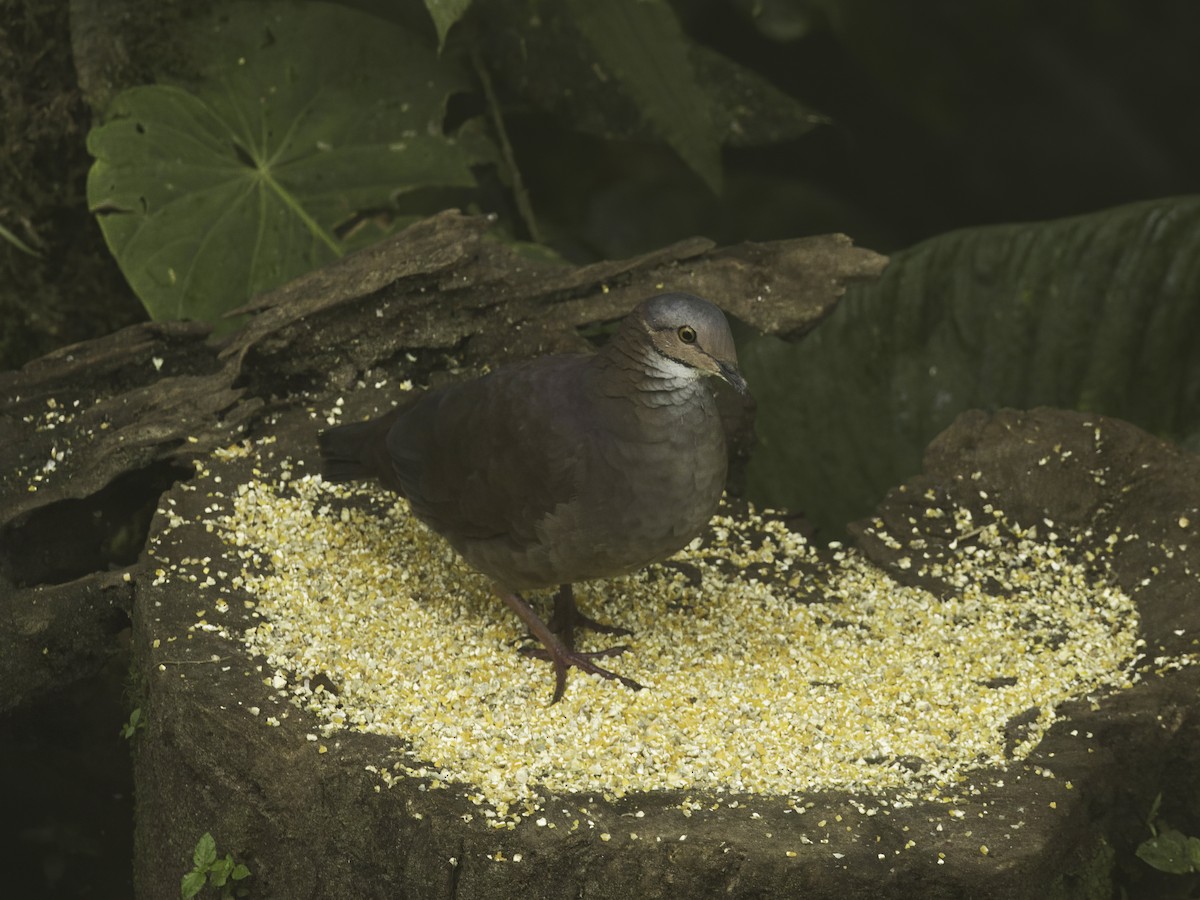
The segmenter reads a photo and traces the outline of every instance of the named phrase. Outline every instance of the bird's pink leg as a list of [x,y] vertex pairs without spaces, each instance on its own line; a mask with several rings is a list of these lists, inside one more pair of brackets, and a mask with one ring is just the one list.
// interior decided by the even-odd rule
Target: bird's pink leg
[[[567,669],[573,666],[591,674],[618,681],[634,690],[640,690],[643,686],[631,679],[601,667],[592,661],[596,658],[617,655],[627,648],[617,647],[593,653],[579,652],[568,646],[541,619],[529,604],[517,593],[497,590],[501,597],[524,623],[532,635],[540,641],[544,649],[545,656],[554,666],[556,682],[551,705],[560,700],[565,689]],[[536,649],[530,649],[526,655],[541,657],[541,653]]]

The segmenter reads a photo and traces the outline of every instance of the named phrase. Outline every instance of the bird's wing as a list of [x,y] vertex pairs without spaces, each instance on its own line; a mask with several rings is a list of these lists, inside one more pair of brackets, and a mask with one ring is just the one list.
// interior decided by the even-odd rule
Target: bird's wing
[[581,357],[547,357],[503,368],[479,380],[451,386],[429,393],[398,418],[385,441],[396,481],[417,515],[453,541],[505,538],[520,547],[536,542],[538,522],[576,496],[585,460],[581,445],[587,437],[579,415],[579,389]]

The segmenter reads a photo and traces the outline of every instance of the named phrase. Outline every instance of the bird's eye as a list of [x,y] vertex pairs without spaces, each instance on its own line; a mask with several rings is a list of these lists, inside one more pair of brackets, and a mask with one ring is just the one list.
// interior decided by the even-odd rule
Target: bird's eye
[[695,342],[697,338],[697,334],[694,328],[685,324],[679,328],[677,333],[680,340],[687,344],[691,344]]

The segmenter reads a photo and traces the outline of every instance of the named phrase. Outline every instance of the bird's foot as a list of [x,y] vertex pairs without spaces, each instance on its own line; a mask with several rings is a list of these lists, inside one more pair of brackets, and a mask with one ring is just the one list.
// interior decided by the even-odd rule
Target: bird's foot
[[[611,680],[616,680],[632,690],[641,690],[643,686],[634,680],[604,668],[592,660],[619,655],[627,650],[626,646],[617,646],[598,651],[578,652],[545,624],[518,593],[500,592],[505,601],[530,629],[531,634],[541,642],[543,648],[529,647],[520,648],[520,652],[530,657],[548,660],[552,663],[555,673],[555,686],[551,705],[559,701],[565,690],[567,671],[570,667]],[[568,597],[574,606],[567,587]]]
[[[620,656],[629,648],[624,645],[618,645],[597,651],[579,651],[569,650],[570,654],[586,659],[595,659]],[[544,646],[523,646],[518,648],[519,653],[527,657],[547,661],[553,661],[554,657]]]
[[526,646],[518,648],[518,652],[527,657],[551,662],[555,667],[556,685],[551,704],[556,703],[562,696],[565,689],[567,669],[571,667],[612,680],[616,680],[633,690],[642,690],[644,686],[632,679],[595,664],[594,660],[618,656],[624,653],[628,648],[622,644],[597,651],[577,651],[560,644],[561,652],[557,653],[549,647]]
[[[577,627],[594,632],[616,636],[628,636],[633,634],[632,630],[618,625],[600,622],[586,615],[576,607],[569,620],[571,629]],[[548,624],[552,631],[561,635],[568,627],[566,622],[562,622],[557,610],[552,615]]]
[[[568,668],[573,667],[590,674],[598,675],[606,679],[615,680],[635,691],[643,689],[643,685],[634,680],[597,665],[593,659],[619,655],[627,649],[623,646],[613,647],[602,651],[584,652],[570,650],[560,645],[559,649],[547,646],[545,656],[554,666],[556,682],[551,704],[558,702],[564,693]],[[534,651],[531,655],[537,655],[536,648],[529,648]]]
[[550,630],[561,638],[568,647],[574,647],[574,628],[579,627],[595,632],[617,636],[627,636],[632,634],[631,630],[623,627],[597,621],[579,610],[574,600],[573,589],[570,584],[563,584],[555,595],[554,608],[548,626]]

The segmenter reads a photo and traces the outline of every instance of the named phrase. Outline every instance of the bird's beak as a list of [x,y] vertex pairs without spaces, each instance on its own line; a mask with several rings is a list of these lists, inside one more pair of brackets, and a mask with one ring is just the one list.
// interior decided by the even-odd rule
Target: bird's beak
[[718,369],[717,375],[732,387],[740,394],[746,396],[750,395],[748,385],[735,364],[723,361],[717,361]]

